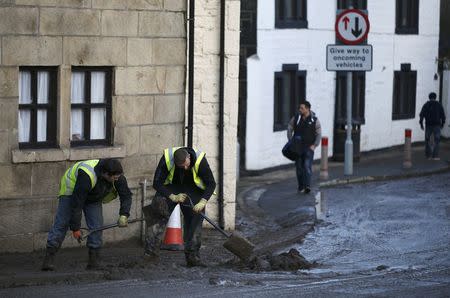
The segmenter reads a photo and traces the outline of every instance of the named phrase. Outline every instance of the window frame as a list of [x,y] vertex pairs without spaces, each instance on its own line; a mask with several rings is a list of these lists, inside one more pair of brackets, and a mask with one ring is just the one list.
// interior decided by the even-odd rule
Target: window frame
[[[80,66],[74,66],[73,65],[71,79],[74,72],[85,72],[85,88],[84,93],[85,103],[72,103],[72,98],[69,99],[71,115],[73,109],[83,109],[83,129],[85,140],[71,140],[72,136],[70,133],[70,143],[71,147],[94,146],[113,146],[112,134],[112,101],[113,79],[113,67],[101,66],[96,67],[88,66],[84,67]],[[91,110],[94,108],[105,108],[106,112],[105,139],[95,140],[90,140],[91,118]],[[105,72],[105,103],[91,103],[91,73],[98,71]],[[70,124],[72,123],[72,118]]]
[[[275,0],[275,28],[282,29],[287,29],[294,28],[292,29],[308,28],[307,0]],[[281,6],[286,4],[287,1],[291,2],[292,1],[297,1],[297,7],[296,20],[285,20],[280,16],[282,8]],[[300,16],[300,11],[304,11],[304,17]]]
[[406,18],[410,24],[403,26],[401,25],[403,6],[405,0],[396,0],[396,23],[395,32],[396,34],[415,35],[419,34],[419,14],[420,4],[419,0],[410,0],[405,3],[412,3],[412,5],[407,5],[407,14]]
[[351,6],[355,9],[363,10],[367,10],[367,0],[338,0],[337,3],[337,9],[349,9],[350,5]]
[[[57,139],[57,108],[58,86],[58,66],[19,66],[19,76],[22,71],[27,71],[31,73],[31,82],[30,91],[32,104],[18,104],[18,114],[20,110],[30,110],[30,142],[18,142],[19,149],[30,149],[53,148],[58,148]],[[44,104],[37,102],[38,90],[37,91],[38,86],[37,72],[49,71],[49,80],[48,103]],[[39,109],[45,109],[47,112],[47,129],[46,133],[47,139],[45,142],[37,142],[37,132],[38,126],[37,113]],[[17,88],[21,88],[20,84]]]
[[[411,70],[410,64],[401,64],[401,70],[394,71],[393,82],[393,89],[392,112],[392,120],[397,120],[414,119],[416,114],[417,80],[417,70]],[[403,93],[401,90],[403,86]],[[403,98],[400,96],[403,95]]]
[[[365,124],[365,102],[366,80],[366,72],[362,71],[352,72],[352,124],[357,125],[361,125]],[[347,93],[347,72],[338,71],[336,74],[335,112],[335,124],[342,125],[346,125],[347,121],[346,115],[348,110],[346,109],[347,103],[346,97]],[[358,82],[363,86],[360,86],[360,93],[357,97],[358,86]],[[343,86],[343,90],[341,90],[340,84],[344,85]],[[340,97],[342,92],[342,98]]]
[[[274,132],[286,130],[290,119],[297,113],[299,104],[306,99],[307,71],[298,69],[298,64],[283,64],[282,71],[276,72],[274,74],[274,109],[273,130]],[[286,78],[290,80],[294,79],[295,84],[290,86],[291,95],[287,96],[285,94],[283,85]],[[288,118],[283,122],[283,111],[283,104],[286,104],[284,100],[288,97],[289,113]]]

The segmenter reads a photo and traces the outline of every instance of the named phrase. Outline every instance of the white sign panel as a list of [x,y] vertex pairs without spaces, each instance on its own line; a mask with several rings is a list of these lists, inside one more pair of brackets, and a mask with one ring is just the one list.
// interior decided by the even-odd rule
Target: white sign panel
[[335,24],[335,29],[337,37],[345,44],[354,45],[362,43],[367,37],[369,31],[370,25],[367,15],[361,11],[357,9],[349,9],[351,10],[346,10],[337,16]]
[[327,62],[327,71],[372,71],[372,55],[373,57],[372,45],[357,45],[353,46],[341,45],[327,45],[327,52],[326,56]]

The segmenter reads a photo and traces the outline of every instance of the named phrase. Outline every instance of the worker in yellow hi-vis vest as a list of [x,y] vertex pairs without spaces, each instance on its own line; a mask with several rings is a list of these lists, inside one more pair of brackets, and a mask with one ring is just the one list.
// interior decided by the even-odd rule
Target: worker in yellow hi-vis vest
[[[54,270],[55,255],[62,243],[66,235],[67,230],[70,229],[74,238],[81,239],[81,231],[80,233],[82,210],[84,213],[87,226],[91,230],[101,227],[103,223],[102,203],[108,203],[113,200],[118,196],[120,197],[120,206],[118,223],[119,227],[126,227],[132,202],[132,194],[129,188],[121,165],[119,161],[115,159],[98,159],[77,162],[67,170],[61,178],[59,196],[59,203],[54,223],[48,234],[46,253],[43,264],[42,270]],[[99,251],[102,244],[102,232],[98,231],[90,234],[87,238],[87,246],[89,249],[89,256],[87,269],[95,269],[99,267]]]
[[[171,213],[177,204],[180,203],[184,221],[184,241],[186,262],[188,267],[199,266],[206,266],[202,262],[200,258],[199,252],[201,244],[201,234],[203,218],[199,213],[204,211],[207,202],[214,192],[216,185],[214,178],[204,152],[195,150],[187,147],[175,147],[165,149],[155,172],[153,186],[157,192],[151,203],[148,207],[152,216],[151,222],[147,222],[147,231],[144,258],[150,261],[157,261],[159,258],[159,251],[161,242],[161,238]],[[192,199],[193,207],[190,206],[188,196]]]

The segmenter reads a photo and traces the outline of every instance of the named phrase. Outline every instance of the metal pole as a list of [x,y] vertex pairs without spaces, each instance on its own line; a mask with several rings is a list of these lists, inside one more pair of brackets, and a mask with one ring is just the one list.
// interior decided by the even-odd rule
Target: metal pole
[[[140,182],[141,188],[141,218],[144,218],[143,209],[145,202],[146,193],[147,185],[147,181],[145,178],[143,182]],[[141,239],[142,243],[144,243],[146,232],[146,225],[145,221],[142,221],[141,226]]]
[[219,143],[219,160],[218,164],[219,176],[219,181],[218,208],[218,216],[219,226],[223,229],[225,225],[224,212],[224,146],[224,133],[225,93],[224,89],[225,85],[224,79],[225,71],[225,24],[226,10],[225,0],[220,0],[220,52],[219,59],[220,57],[219,76]]
[[345,154],[344,171],[344,175],[353,175],[353,144],[351,135],[352,131],[352,73],[350,70],[347,74],[347,98],[346,102],[347,110],[347,136],[345,144]]

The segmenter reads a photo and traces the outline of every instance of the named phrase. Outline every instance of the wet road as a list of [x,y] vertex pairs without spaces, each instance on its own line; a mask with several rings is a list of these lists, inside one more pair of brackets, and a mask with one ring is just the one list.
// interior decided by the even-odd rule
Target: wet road
[[316,226],[316,232],[308,235],[304,243],[300,248],[303,255],[309,260],[316,260],[322,264],[323,270],[328,270],[341,274],[370,270],[379,266],[386,266],[392,269],[425,268],[450,268],[450,174],[383,183],[375,183],[342,187],[322,191],[322,203],[325,207],[325,224]]
[[151,297],[290,297],[306,296],[311,297],[353,297],[357,296],[386,297],[450,297],[450,173],[427,177],[389,182],[355,185],[323,190],[322,206],[326,215],[323,223],[317,226],[315,232],[309,234],[302,245],[296,247],[308,260],[319,262],[319,267],[311,271],[258,273],[238,272],[228,269],[210,271],[192,270],[192,276],[188,279],[175,276],[169,280],[125,280],[73,286],[65,285],[0,290],[0,297],[79,297],[83,296],[98,297]]

